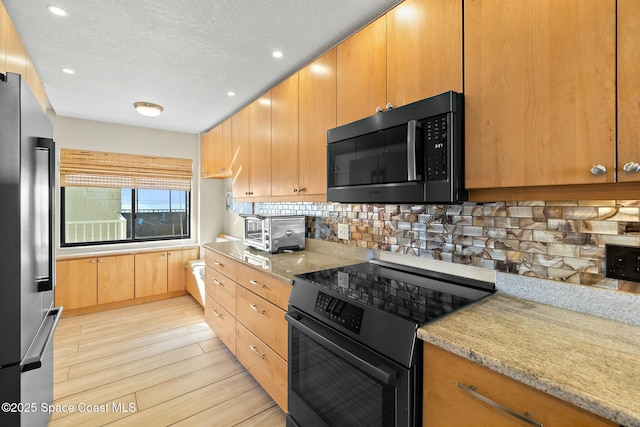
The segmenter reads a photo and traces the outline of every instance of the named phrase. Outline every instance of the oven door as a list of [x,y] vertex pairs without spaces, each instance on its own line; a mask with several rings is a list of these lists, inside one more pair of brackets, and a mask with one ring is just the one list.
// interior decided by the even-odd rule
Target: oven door
[[288,403],[287,426],[382,426],[415,426],[414,413],[414,369],[407,369],[387,359],[347,337],[292,308],[285,316],[289,324],[288,371]]
[[265,217],[257,216],[241,215],[244,219],[244,242],[246,245],[254,247],[258,249],[265,250],[267,249],[265,243],[265,237],[267,233],[266,228],[267,227],[266,223],[267,219]]

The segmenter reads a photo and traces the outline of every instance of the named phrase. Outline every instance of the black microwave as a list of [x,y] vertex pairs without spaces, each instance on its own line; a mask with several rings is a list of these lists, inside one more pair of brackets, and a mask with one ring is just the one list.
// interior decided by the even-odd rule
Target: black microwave
[[327,201],[349,203],[456,203],[468,200],[468,193],[464,187],[464,156],[463,113],[464,103],[462,94],[450,91],[344,125],[327,131]]

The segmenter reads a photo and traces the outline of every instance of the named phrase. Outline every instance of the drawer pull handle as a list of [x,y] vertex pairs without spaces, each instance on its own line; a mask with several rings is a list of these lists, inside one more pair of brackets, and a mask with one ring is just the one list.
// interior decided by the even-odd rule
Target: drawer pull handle
[[250,345],[249,347],[251,351],[252,351],[260,357],[260,358],[265,359],[266,354],[262,354],[257,351],[257,347],[253,345]]
[[217,312],[218,311],[214,309],[212,310],[215,316],[219,318],[223,316]]
[[264,285],[263,285],[254,280],[250,280],[249,282],[253,285],[262,287],[263,288],[266,286]]
[[214,259],[213,263],[217,266],[223,266],[223,264],[218,261],[215,261]]
[[213,278],[213,282],[217,285],[222,285],[222,282],[218,281],[220,280],[214,279]]
[[537,427],[543,427],[543,424],[536,421],[530,418],[527,413],[521,414],[503,405],[492,400],[481,394],[476,391],[474,386],[467,386],[457,381],[457,386],[463,391],[467,393],[473,397],[478,399],[488,404],[493,407],[510,415],[530,425]]
[[251,309],[264,315],[267,312],[264,310],[260,310],[257,306],[256,304],[251,304],[249,305]]

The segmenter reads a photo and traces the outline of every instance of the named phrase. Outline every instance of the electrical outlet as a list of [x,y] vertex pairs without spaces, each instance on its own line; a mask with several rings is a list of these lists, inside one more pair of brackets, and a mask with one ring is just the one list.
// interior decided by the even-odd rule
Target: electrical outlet
[[340,239],[349,240],[349,225],[340,223],[338,225],[338,238]]
[[640,282],[640,247],[613,245],[607,244],[605,247],[605,276],[611,278]]

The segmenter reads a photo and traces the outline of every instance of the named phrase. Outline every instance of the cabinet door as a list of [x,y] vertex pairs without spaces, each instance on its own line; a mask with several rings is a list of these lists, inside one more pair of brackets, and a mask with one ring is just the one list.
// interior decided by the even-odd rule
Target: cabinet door
[[271,146],[272,176],[272,187],[271,192],[273,196],[291,196],[299,194],[298,173],[298,74],[296,73],[273,88],[271,92],[272,138]]
[[386,16],[382,16],[347,39],[337,46],[337,126],[376,114],[376,107],[384,108],[386,103]]
[[67,310],[97,305],[97,258],[88,258],[86,259],[68,260],[56,261],[56,268],[55,305],[64,307]]
[[200,144],[201,148],[200,152],[201,168],[201,178],[207,178],[211,177],[214,173],[214,155],[214,146],[215,142],[214,133],[216,132],[216,128],[214,128],[201,135],[201,142]]
[[300,194],[326,194],[327,185],[326,180],[327,173],[326,158],[327,130],[336,127],[336,49],[334,48],[323,55],[301,70],[299,74],[299,180]]
[[250,161],[249,150],[249,107],[247,106],[232,116],[232,127],[233,153],[231,165],[231,169],[233,172],[233,181],[232,185],[233,191],[235,197],[248,197],[250,189],[249,176],[249,165]]
[[167,252],[153,252],[151,253],[135,254],[135,297],[137,298],[167,293]]
[[222,127],[222,141],[221,160],[220,165],[221,169],[221,173],[226,177],[231,176],[232,169],[231,168],[232,154],[233,150],[232,141],[232,119],[230,118],[223,122]]
[[640,163],[640,124],[638,120],[640,116],[640,74],[637,69],[640,59],[640,3],[636,0],[618,0],[618,133],[618,182],[635,182],[640,181],[640,174],[635,165]]
[[199,258],[199,249],[194,248],[192,249],[188,249],[172,250],[167,252],[167,291],[170,292],[184,290],[186,282],[184,273],[193,274],[185,268],[185,267],[188,262]]
[[407,104],[451,90],[462,93],[462,0],[406,0],[387,13],[387,101],[395,107]]
[[[615,182],[615,132],[616,0],[520,0],[467,0],[464,7],[465,151],[465,180],[467,188],[486,188]],[[592,175],[591,168],[601,164],[607,171],[601,175]]]
[[134,284],[135,277],[134,272],[134,255],[126,255],[103,257],[98,258],[98,304],[107,303],[132,299],[135,297]]
[[460,388],[457,383],[468,387],[472,386],[474,391],[520,414],[529,414],[530,418],[541,423],[546,427],[577,426],[585,427],[592,426],[612,426],[617,425],[568,403],[465,359],[425,342],[424,361],[423,421],[424,427],[458,426],[494,427],[499,426],[523,426],[527,425],[506,412],[497,409]]
[[250,197],[271,196],[271,92],[269,91],[249,105],[249,142],[250,154],[249,167]]

